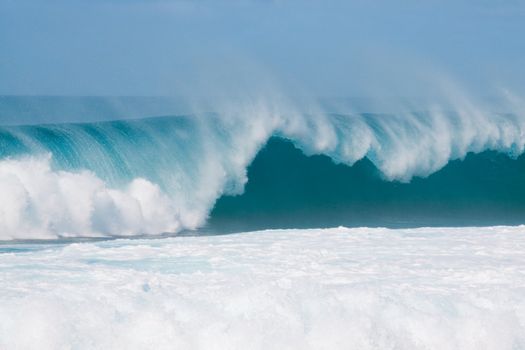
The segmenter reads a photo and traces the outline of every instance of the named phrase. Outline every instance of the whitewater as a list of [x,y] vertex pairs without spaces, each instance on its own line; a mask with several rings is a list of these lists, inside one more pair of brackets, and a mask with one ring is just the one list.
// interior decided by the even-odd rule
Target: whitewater
[[355,228],[263,231],[230,235],[182,237],[154,239],[48,243],[13,243],[0,246],[0,348],[7,349],[265,349],[271,347],[277,349],[525,349],[525,254],[525,227],[513,227],[387,229]]

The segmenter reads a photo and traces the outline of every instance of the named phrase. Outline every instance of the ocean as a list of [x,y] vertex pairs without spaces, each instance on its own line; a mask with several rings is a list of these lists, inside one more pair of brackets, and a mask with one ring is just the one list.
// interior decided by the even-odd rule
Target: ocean
[[0,97],[0,348],[35,349],[181,348],[214,349],[518,349],[525,348],[525,254],[525,184],[522,179],[525,168],[525,118],[518,113],[479,109],[469,105],[372,112],[332,109],[321,104],[306,108],[253,101],[211,111],[160,98],[30,97]]

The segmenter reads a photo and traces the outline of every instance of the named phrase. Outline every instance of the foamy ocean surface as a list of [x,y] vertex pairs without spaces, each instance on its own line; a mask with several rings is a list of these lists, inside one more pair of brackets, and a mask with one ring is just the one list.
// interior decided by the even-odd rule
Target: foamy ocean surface
[[0,246],[0,349],[369,349],[523,349],[525,345],[525,227],[488,227],[395,229],[347,228],[260,231],[226,235],[56,243],[6,243]]
[[0,97],[0,349],[476,349],[525,349],[525,229],[522,225],[525,211],[525,120],[520,103],[510,104],[505,114],[459,102],[451,109],[446,107],[376,113],[356,112],[335,113],[326,109],[302,111],[280,103],[246,103],[214,112],[174,113],[170,106],[163,107],[162,100],[124,99],[121,103],[142,105],[146,111],[116,113],[111,107],[117,103],[100,98]]

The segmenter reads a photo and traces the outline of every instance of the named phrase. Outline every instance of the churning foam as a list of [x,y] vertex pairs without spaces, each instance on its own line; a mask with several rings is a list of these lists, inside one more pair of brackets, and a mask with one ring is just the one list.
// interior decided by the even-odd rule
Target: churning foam
[[281,230],[221,236],[181,237],[153,240],[121,240],[92,243],[34,245],[18,244],[0,246],[0,348],[5,349],[276,349],[411,349],[512,350],[525,348],[525,254],[525,227],[489,227],[485,228],[426,228],[406,230],[371,229]]
[[145,233],[174,232],[182,226],[170,199],[160,191],[158,186],[144,179],[138,178],[133,180],[122,190],[111,189],[105,182],[89,171],[74,172],[50,170],[50,156],[41,158],[28,158],[17,160],[7,160],[0,162],[0,192],[2,196],[0,203],[0,230],[2,239],[27,238],[50,238],[74,236],[80,232],[85,236],[118,235],[136,235]]

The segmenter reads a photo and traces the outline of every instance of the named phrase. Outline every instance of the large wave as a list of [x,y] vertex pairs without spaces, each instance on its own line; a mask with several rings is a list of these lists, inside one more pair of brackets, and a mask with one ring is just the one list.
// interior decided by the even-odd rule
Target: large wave
[[241,194],[247,181],[247,168],[258,152],[272,136],[288,139],[307,155],[322,154],[331,158],[333,162],[350,166],[365,157],[378,169],[384,180],[405,183],[415,177],[425,177],[441,169],[451,160],[464,158],[467,154],[493,150],[515,157],[523,152],[525,144],[525,117],[515,113],[485,113],[470,106],[452,111],[428,108],[426,112],[406,112],[386,114],[357,113],[333,114],[317,111],[303,113],[266,104],[252,103],[250,107],[222,113],[199,113],[190,115],[85,123],[71,123],[7,126],[0,127],[0,183],[2,196],[0,200],[0,239],[45,238],[71,236],[107,236],[153,234],[199,228],[204,224],[217,199],[222,196]]

